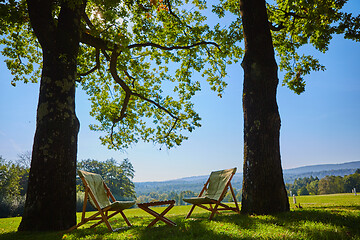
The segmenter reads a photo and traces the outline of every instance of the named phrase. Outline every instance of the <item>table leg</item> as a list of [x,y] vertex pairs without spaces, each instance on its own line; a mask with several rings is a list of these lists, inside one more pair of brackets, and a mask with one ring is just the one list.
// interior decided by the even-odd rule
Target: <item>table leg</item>
[[174,205],[172,204],[169,206],[161,213],[160,214],[156,212],[148,207],[142,206],[140,208],[147,212],[155,217],[155,219],[146,227],[150,227],[152,226],[157,222],[160,220],[171,226],[176,226],[176,223],[172,221],[165,217],[164,216]]

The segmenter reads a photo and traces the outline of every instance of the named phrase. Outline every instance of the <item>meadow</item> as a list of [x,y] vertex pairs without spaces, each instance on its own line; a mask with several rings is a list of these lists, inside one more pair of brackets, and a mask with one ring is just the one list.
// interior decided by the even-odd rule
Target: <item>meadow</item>
[[[360,239],[360,195],[356,196],[352,194],[333,194],[329,195],[303,196],[296,197],[297,205],[293,204],[293,198],[289,198],[291,212],[265,216],[253,215],[241,215],[234,213],[224,213],[216,216],[212,221],[208,220],[209,212],[198,208],[190,219],[184,219],[191,206],[176,206],[165,216],[176,222],[177,226],[173,227],[160,223],[151,228],[145,228],[154,218],[138,208],[124,210],[133,226],[128,228],[120,215],[111,219],[110,222],[114,228],[121,228],[116,232],[109,232],[104,224],[92,229],[87,228],[90,224],[68,233],[60,232],[41,232],[33,233],[16,231],[21,219],[20,217],[0,219],[0,239],[29,239],[47,239],[51,240],[64,239],[68,240],[83,239],[144,239],[148,240],[172,239],[177,240],[202,239],[206,240],[217,239],[329,239]],[[161,208],[152,208],[157,211],[161,211]],[[297,206],[300,202],[301,207]]]

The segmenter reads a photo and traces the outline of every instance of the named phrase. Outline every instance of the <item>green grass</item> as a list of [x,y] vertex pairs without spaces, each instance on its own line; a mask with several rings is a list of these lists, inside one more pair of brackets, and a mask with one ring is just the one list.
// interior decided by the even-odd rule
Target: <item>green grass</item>
[[[177,227],[169,227],[163,223],[157,224],[154,228],[147,229],[146,225],[152,221],[152,217],[140,209],[131,209],[124,211],[134,227],[128,228],[120,215],[110,221],[114,228],[123,228],[113,233],[108,232],[104,224],[92,229],[87,228],[90,224],[68,233],[55,232],[21,233],[15,232],[22,218],[8,218],[0,219],[0,239],[52,239],[64,239],[68,240],[79,239],[144,239],[148,240],[173,239],[202,239],[206,240],[217,239],[338,239],[360,239],[360,196],[355,196],[351,194],[332,194],[334,195],[304,196],[297,197],[297,202],[301,204],[302,208],[295,207],[292,198],[289,199],[291,206],[291,212],[265,216],[249,216],[232,213],[225,213],[217,216],[211,221],[207,220],[210,213],[198,208],[191,219],[184,220],[190,206],[175,206],[166,216],[177,223]],[[156,210],[161,210],[161,208],[152,208]]]

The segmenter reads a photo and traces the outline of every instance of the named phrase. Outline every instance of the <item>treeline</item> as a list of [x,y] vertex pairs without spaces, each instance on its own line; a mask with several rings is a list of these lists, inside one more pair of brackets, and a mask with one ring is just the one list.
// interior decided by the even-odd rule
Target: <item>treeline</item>
[[[164,192],[160,193],[156,192],[152,192],[148,194],[138,196],[136,201],[139,203],[155,201],[174,200],[176,205],[185,205],[189,204],[185,202],[182,200],[185,198],[189,198],[198,196],[199,194],[198,192],[194,192],[189,190],[190,191],[184,191],[176,192],[172,191],[168,193]],[[241,202],[241,191],[238,190],[234,188],[234,192],[237,201]],[[233,199],[231,194],[229,190],[223,201],[228,202],[233,202]]]
[[354,187],[358,191],[360,191],[360,169],[357,169],[354,174],[347,175],[343,177],[339,176],[326,176],[320,179],[317,177],[309,177],[299,178],[295,179],[294,184],[286,184],[286,188],[289,195],[319,195],[323,194],[344,193],[349,193],[353,192]]
[[[128,200],[136,198],[135,189],[134,183],[132,181],[135,172],[133,167],[131,163],[128,159],[124,159],[119,165],[115,159],[112,158],[105,161],[100,161],[92,159],[83,160],[77,163],[77,169],[99,174],[104,180],[104,181],[109,188],[112,193],[117,200]],[[81,179],[77,177],[77,192],[84,192],[84,188]]]
[[[173,180],[164,181],[156,182],[135,182],[135,189],[138,196],[144,195],[148,195],[153,192],[163,193],[167,193],[174,192],[179,193],[182,191],[187,191],[200,192],[204,184],[208,178],[208,174],[203,176],[197,176],[184,178]],[[242,174],[235,174],[232,180],[232,186],[235,187],[242,186]]]
[[[31,152],[26,152],[26,153],[19,155],[19,159],[15,161],[7,161],[0,156],[0,218],[6,217],[21,216],[23,212],[24,208],[28,180],[31,160]],[[78,169],[100,174],[114,195],[116,199],[121,200],[136,199],[134,183],[132,181],[134,175],[134,170],[132,164],[128,159],[124,159],[120,164],[114,159],[112,158],[105,161],[101,161],[90,159],[78,161],[77,166]],[[82,211],[84,196],[84,190],[82,182],[80,178],[77,178],[77,210]],[[91,208],[90,203],[88,205],[90,210]]]
[[[131,163],[128,159],[124,159],[120,164],[112,158],[105,161],[100,161],[92,159],[82,160],[77,163],[77,168],[83,170],[100,174],[114,195],[117,200],[123,200],[136,199],[137,203],[142,202],[160,201],[172,199],[176,201],[176,205],[182,205],[186,204],[182,199],[186,198],[198,196],[198,191],[188,190],[175,191],[172,189],[168,191],[157,191],[135,195],[135,186],[132,180],[135,172]],[[31,153],[27,152],[20,155],[17,161],[7,161],[0,156],[0,217],[20,216],[23,212],[31,159]],[[288,194],[303,195],[313,195],[352,192],[354,188],[360,193],[360,169],[357,169],[354,174],[343,176],[326,176],[320,179],[317,177],[305,177],[295,179],[294,184],[286,184]],[[84,197],[82,181],[77,177],[77,210],[81,212]],[[234,189],[237,201],[241,202],[241,190]],[[233,201],[229,191],[223,201],[229,202]],[[200,189],[203,185],[199,183],[198,185]]]
[[[320,179],[317,177],[309,177],[299,178],[295,179],[293,184],[286,184],[286,188],[289,195],[318,195],[323,194],[346,193],[351,193],[354,188],[360,193],[360,169],[357,169],[354,174],[350,174],[343,177],[341,176],[326,176]],[[147,194],[142,194],[137,196],[137,202],[141,202],[160,201],[172,199],[176,201],[176,205],[184,205],[188,204],[181,199],[185,198],[198,196],[198,192],[187,190],[189,191],[172,191],[166,192],[162,187],[160,192],[151,192]],[[234,189],[237,201],[241,202],[241,190]],[[229,191],[223,201],[229,202],[233,201]]]
[[25,201],[25,196],[26,192],[29,173],[29,168],[30,160],[27,165],[25,159],[26,155],[21,155],[17,161],[13,162],[7,161],[0,156],[0,217],[4,217],[17,216],[22,214],[23,212]]
[[286,169],[284,172],[284,179],[285,183],[292,183],[296,180],[295,179],[313,176],[314,177],[318,177],[318,179],[325,178],[323,177],[330,176],[341,176],[343,177],[347,175],[353,174],[357,169],[358,168],[349,168],[345,169],[341,169],[327,170],[315,171],[299,173],[287,173]]

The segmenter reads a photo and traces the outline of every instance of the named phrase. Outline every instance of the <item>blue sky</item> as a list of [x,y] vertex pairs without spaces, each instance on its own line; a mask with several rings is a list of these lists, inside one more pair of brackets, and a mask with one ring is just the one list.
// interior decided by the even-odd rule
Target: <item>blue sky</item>
[[[345,40],[338,36],[332,40],[329,51],[325,54],[318,53],[311,49],[309,53],[314,54],[327,69],[323,72],[314,72],[306,78],[307,83],[305,92],[298,96],[285,87],[279,86],[277,99],[282,122],[281,131],[281,149],[282,165],[284,169],[308,165],[360,161],[360,44],[349,40]],[[84,159],[91,158],[101,160],[105,160],[112,157],[120,161],[125,158],[129,158],[135,168],[135,176],[134,181],[153,181],[174,179],[184,177],[209,174],[213,170],[238,167],[238,171],[242,171],[243,155],[243,130],[242,95],[243,71],[239,63],[229,67],[226,80],[229,84],[222,99],[218,98],[216,93],[210,91],[206,83],[202,84],[202,91],[194,98],[195,106],[202,118],[202,126],[189,135],[189,140],[184,142],[181,146],[168,150],[157,145],[140,143],[122,152],[110,150],[100,144],[98,137],[102,134],[90,131],[88,125],[96,121],[89,116],[90,104],[81,88],[77,90],[76,111],[81,124],[78,148],[78,159]],[[4,159],[15,160],[18,154],[31,150],[35,128],[36,111],[39,85],[18,83],[16,88],[10,85],[11,76],[4,63],[4,58],[0,55],[0,154]],[[356,2],[352,7],[360,8],[360,3]],[[281,71],[279,75],[280,83],[282,79]]]

